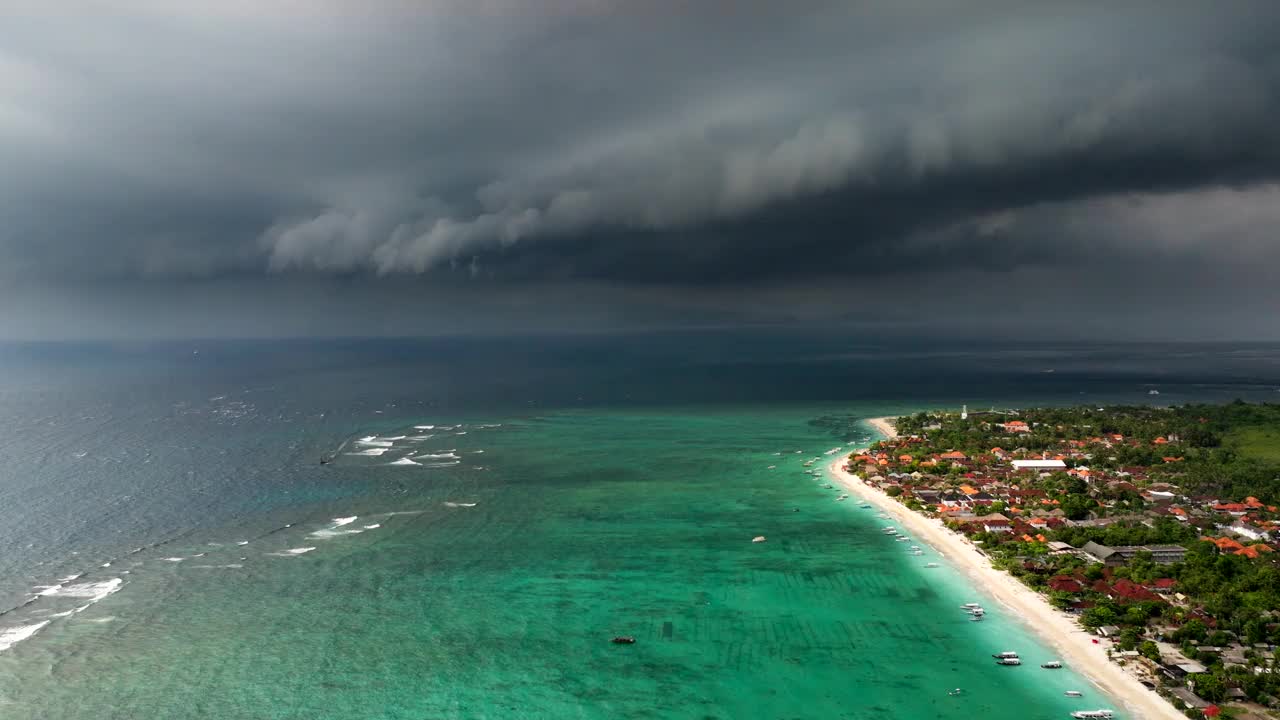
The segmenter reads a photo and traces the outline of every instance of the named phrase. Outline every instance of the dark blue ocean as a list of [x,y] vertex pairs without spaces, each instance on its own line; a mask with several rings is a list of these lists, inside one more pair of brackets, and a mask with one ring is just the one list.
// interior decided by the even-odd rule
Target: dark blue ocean
[[[898,643],[899,652],[939,657],[975,642],[969,628],[931,627],[932,606],[955,598],[890,559],[857,569],[847,549],[878,541],[774,456],[847,447],[873,439],[862,418],[928,408],[1067,404],[1280,401],[1280,345],[968,344],[951,340],[872,342],[792,333],[716,332],[618,336],[340,340],[0,344],[0,611],[0,717],[845,717],[880,716],[894,697],[927,695],[928,672],[894,677],[862,662],[868,643]],[[654,644],[624,668],[591,641],[611,623],[653,634]],[[785,509],[799,544],[774,546],[777,557],[747,557],[742,542]],[[966,676],[963,658],[943,662],[967,684],[1037,698],[1033,684],[997,675]],[[963,717],[981,704],[953,707],[920,698],[916,716]],[[919,604],[919,622],[877,616],[908,599]],[[1028,717],[991,702],[986,717]],[[816,666],[844,668],[829,679],[813,672]]]

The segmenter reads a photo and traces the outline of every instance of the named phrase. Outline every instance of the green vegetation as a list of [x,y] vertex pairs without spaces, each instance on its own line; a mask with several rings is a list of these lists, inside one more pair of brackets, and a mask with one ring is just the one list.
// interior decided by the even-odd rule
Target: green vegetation
[[1274,427],[1243,427],[1228,432],[1223,438],[1223,444],[1240,456],[1265,461],[1280,463],[1280,428]]

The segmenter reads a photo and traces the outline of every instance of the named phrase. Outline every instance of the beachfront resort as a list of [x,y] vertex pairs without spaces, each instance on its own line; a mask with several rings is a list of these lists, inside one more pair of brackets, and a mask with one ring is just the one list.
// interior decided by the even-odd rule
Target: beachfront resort
[[1086,629],[1117,665],[1191,717],[1275,717],[1280,704],[1280,557],[1280,453],[1264,440],[1280,422],[1280,405],[1233,404],[1222,406],[1077,408],[918,414],[897,418],[887,438],[849,456],[846,469],[867,486],[960,534],[995,567],[1008,572]]

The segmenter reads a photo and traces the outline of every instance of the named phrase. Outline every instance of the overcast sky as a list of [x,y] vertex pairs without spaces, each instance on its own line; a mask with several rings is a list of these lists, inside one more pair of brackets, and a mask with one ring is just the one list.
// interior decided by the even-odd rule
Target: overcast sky
[[1280,339],[1280,4],[1276,0],[1209,2],[886,1],[452,0],[11,2],[0,11],[0,337],[80,337],[413,334],[785,323],[841,324],[875,331],[1017,333],[1028,336]]

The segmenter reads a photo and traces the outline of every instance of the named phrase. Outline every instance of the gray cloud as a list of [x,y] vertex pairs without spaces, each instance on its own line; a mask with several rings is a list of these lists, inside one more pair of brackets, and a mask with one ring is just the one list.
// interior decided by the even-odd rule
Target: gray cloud
[[356,276],[365,287],[422,274],[404,292],[457,292],[458,283],[536,287],[591,286],[601,302],[625,302],[677,313],[660,292],[721,318],[729,307],[779,317],[741,296],[746,283],[794,309],[823,305],[794,287],[816,276],[874,281],[947,271],[1017,274],[1027,268],[1145,267],[1155,256],[1170,276],[1280,260],[1270,237],[1280,170],[1280,12],[1272,2],[1244,0],[1227,4],[978,2],[955,6],[930,2],[681,5],[624,0],[511,2],[224,3],[212,8],[134,0],[108,14],[96,6],[14,5],[0,34],[0,282],[177,282],[182,279],[306,283]]

